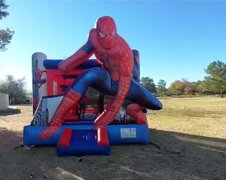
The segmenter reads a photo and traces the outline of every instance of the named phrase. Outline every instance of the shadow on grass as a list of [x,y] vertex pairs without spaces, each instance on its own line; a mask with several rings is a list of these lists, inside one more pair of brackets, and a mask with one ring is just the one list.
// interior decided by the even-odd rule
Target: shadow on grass
[[1,147],[0,153],[2,150],[6,150],[14,148],[16,146],[20,145],[20,144],[22,141],[22,133],[18,132],[10,131],[8,129],[0,127],[0,149]]
[[[28,179],[32,173],[35,179],[42,179],[46,176],[51,179],[199,179],[203,178],[208,179],[224,179],[226,176],[226,140],[217,138],[207,137],[174,132],[150,129],[150,136],[153,143],[158,144],[160,148],[152,145],[112,145],[112,156],[96,156],[74,157],[56,157],[55,146],[49,147],[38,147],[27,149],[18,148],[14,151],[13,147],[17,146],[22,139],[21,134],[2,128],[0,130],[0,136],[6,144],[0,150],[0,173],[0,179]],[[3,149],[9,149],[6,151]]]
[[226,139],[217,138],[211,137],[207,137],[189,134],[174,132],[160,130],[154,129],[150,129],[150,134],[152,141],[153,142],[158,144],[161,148],[163,150],[168,148],[173,150],[174,149],[179,149],[183,151],[188,150],[190,150],[190,148],[194,149],[196,148],[203,149],[219,153],[226,156]]
[[9,108],[6,110],[0,110],[0,116],[6,116],[10,115],[19,114],[21,113],[21,110],[19,109]]

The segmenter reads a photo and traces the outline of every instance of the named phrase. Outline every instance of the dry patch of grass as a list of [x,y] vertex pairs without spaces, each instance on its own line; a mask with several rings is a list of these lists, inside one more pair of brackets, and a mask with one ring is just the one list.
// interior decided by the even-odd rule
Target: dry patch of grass
[[[10,106],[10,113],[7,111],[4,112],[4,115],[0,115],[0,128],[4,128],[8,130],[8,131],[12,131],[20,133],[22,133],[23,127],[26,125],[30,124],[32,116],[32,107],[29,105],[20,105],[16,106]],[[21,112],[17,114],[17,113],[11,115],[11,112]]]
[[222,99],[213,97],[202,97],[198,98],[166,98],[162,99],[163,105],[164,103],[164,108],[161,112],[157,113],[153,113],[149,115],[150,125],[153,128],[170,131],[177,132],[186,133],[196,135],[200,135],[208,137],[226,138],[226,98]]
[[146,145],[118,145],[112,146],[112,156],[103,156],[67,157],[57,157],[55,151],[55,147],[37,147],[29,149],[14,149],[14,147],[19,145],[22,140],[22,130],[24,125],[30,124],[32,116],[32,111],[31,106],[16,106],[21,110],[21,114],[5,116],[0,116],[0,175],[0,179],[29,179],[31,175],[35,179],[124,179],[207,179],[216,179],[214,180],[226,179],[226,99],[214,98],[164,98],[162,101],[164,105],[164,109],[159,112],[149,112],[149,124],[151,128],[150,135],[151,141],[160,146]]

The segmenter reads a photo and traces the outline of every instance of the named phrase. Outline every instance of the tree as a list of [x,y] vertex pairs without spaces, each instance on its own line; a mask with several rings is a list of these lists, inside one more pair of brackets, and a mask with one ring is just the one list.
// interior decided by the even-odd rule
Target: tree
[[177,80],[175,81],[170,85],[169,90],[170,93],[178,96],[181,95],[185,94],[184,93],[185,87],[186,87],[184,83],[185,82],[179,81],[181,80]]
[[4,0],[0,0],[0,19],[1,21],[2,17],[6,17],[6,16],[10,14],[6,11],[3,11],[8,8],[8,5],[6,5]]
[[195,82],[191,82],[185,79],[184,78],[182,82],[184,83],[184,94],[187,95],[195,95],[196,91],[197,93],[196,86],[197,86]]
[[162,96],[164,96],[167,90],[166,85],[166,81],[165,81],[161,79],[160,79],[158,83],[157,84],[157,93]]
[[203,94],[207,95],[211,93],[210,92],[208,88],[207,84],[205,80],[201,81],[202,80],[197,80],[199,81],[195,82],[196,91],[199,95],[203,95]]
[[195,95],[197,91],[197,86],[198,86],[197,82],[191,82],[185,79],[181,79],[183,80],[177,80],[173,82],[170,86],[168,90],[170,93],[178,96],[181,95]]
[[224,95],[225,91],[226,93],[226,64],[218,60],[213,62],[208,65],[207,69],[205,69],[206,74],[207,72],[207,77],[205,77],[206,81],[208,81],[209,85],[209,89],[210,87],[215,93],[219,93],[223,99]]
[[[10,31],[10,29],[8,28],[4,30],[2,29],[0,29],[0,50],[2,51],[6,50],[6,45],[10,43],[11,40],[14,33],[14,31]],[[9,15],[10,14],[6,11],[5,11],[8,7],[9,6],[5,4],[5,0],[0,0],[0,20],[3,20],[1,19]]]
[[154,93],[158,92],[156,90],[156,86],[153,79],[148,77],[142,77],[141,80],[141,84],[151,92]]
[[18,104],[27,103],[28,99],[28,94],[25,89],[24,86],[25,85],[24,78],[18,79],[17,80],[11,75],[7,75],[6,80],[0,83],[0,92],[6,93],[9,94],[9,100],[10,104]]

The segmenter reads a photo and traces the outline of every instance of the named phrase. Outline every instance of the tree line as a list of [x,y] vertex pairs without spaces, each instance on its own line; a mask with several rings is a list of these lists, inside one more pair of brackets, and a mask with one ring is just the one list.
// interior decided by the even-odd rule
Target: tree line
[[206,73],[206,75],[203,80],[199,80],[195,82],[191,82],[185,79],[180,80],[176,80],[172,83],[170,85],[167,89],[166,85],[166,81],[162,79],[157,82],[157,84],[155,84],[153,79],[149,77],[143,77],[141,78],[141,82],[146,88],[152,92],[157,94],[159,96],[170,96],[174,95],[178,96],[189,95],[187,96],[196,95],[219,95],[223,98],[226,93],[226,65],[224,62],[217,60],[219,61],[214,61],[208,65],[208,67],[204,70]]
[[[159,96],[182,96],[186,95],[190,96],[199,95],[219,95],[223,98],[226,93],[226,64],[221,61],[214,61],[207,66],[206,70],[205,68],[206,75],[203,80],[199,80],[195,82],[191,82],[185,79],[179,80],[175,80],[167,89],[166,84],[167,86],[166,80],[160,79],[156,85],[153,79],[149,77],[141,77],[141,84],[153,93],[157,94]],[[9,94],[9,100],[10,104],[15,104],[30,103],[32,98],[32,93],[27,91],[25,87],[25,78],[16,79],[11,75],[7,75],[5,80],[0,82],[0,92]]]
[[[195,82],[191,82],[185,79],[179,80],[175,80],[167,89],[166,84],[167,86],[166,80],[160,79],[156,85],[153,79],[149,77],[141,77],[141,84],[153,93],[159,96],[179,96],[210,95],[219,95],[223,98],[226,93],[226,64],[220,61],[214,61],[208,65],[207,69],[205,69],[206,75],[203,80],[199,80]],[[26,90],[25,85],[25,78],[16,79],[11,75],[7,75],[5,80],[0,82],[0,92],[9,94],[9,100],[10,104],[15,104],[30,103],[32,98],[32,93]],[[98,92],[95,91],[91,91],[94,97],[96,92],[98,96]]]

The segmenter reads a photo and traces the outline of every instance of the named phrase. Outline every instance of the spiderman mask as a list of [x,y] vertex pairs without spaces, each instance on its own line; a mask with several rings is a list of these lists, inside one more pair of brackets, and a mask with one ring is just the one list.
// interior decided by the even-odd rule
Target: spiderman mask
[[114,20],[110,17],[109,16],[105,16],[98,19],[96,25],[97,33],[97,37],[100,44],[103,48],[108,49],[113,48],[115,45],[117,40],[117,36],[116,27]]

